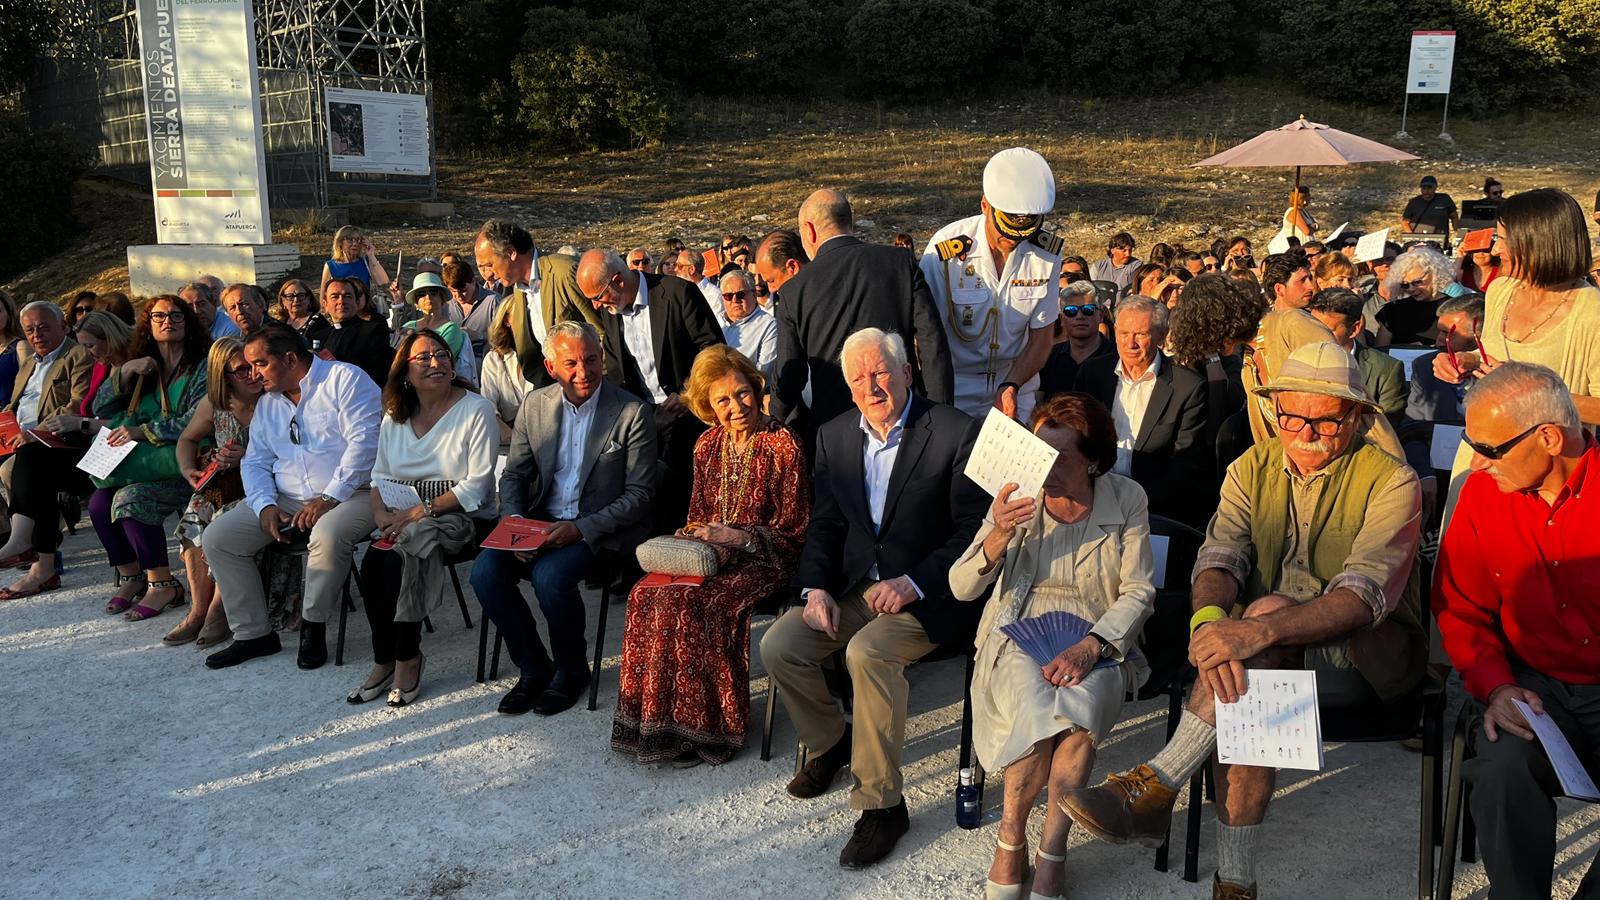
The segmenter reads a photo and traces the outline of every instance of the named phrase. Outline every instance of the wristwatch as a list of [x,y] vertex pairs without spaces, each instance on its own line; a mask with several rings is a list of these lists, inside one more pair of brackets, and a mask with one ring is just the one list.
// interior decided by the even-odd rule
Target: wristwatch
[[317,499],[329,505],[338,505],[339,502],[336,498],[324,493],[319,495]]
[[1097,640],[1100,644],[1099,658],[1106,659],[1114,657],[1116,653],[1116,646],[1109,641],[1096,633],[1091,631],[1089,635]]
[[434,501],[431,499],[424,499],[422,505],[425,517],[433,518]]

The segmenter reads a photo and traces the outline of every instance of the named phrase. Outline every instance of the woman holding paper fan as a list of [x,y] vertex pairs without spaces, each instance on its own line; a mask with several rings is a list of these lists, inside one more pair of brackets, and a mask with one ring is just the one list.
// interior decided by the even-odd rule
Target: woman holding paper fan
[[163,520],[184,508],[194,491],[177,467],[175,445],[207,391],[206,359],[212,338],[188,303],[170,294],[151,299],[138,319],[130,361],[109,376],[96,397],[95,415],[106,420],[107,442],[113,449],[133,445],[133,449],[104,479],[93,479],[97,487],[89,501],[90,517],[116,575],[116,593],[105,603],[107,613],[125,612],[128,621],[146,620],[184,601],[183,584],[171,574]]
[[[216,645],[230,637],[223,605],[217,599],[201,543],[201,534],[213,519],[245,497],[238,466],[248,444],[249,426],[263,387],[243,354],[244,342],[236,337],[223,337],[212,344],[207,363],[207,392],[177,443],[176,453],[180,470],[194,492],[180,518],[176,534],[189,579],[192,603],[187,617],[164,637],[162,642],[172,647],[192,642],[201,647]],[[199,444],[210,439],[210,446],[202,452]],[[286,592],[273,591],[275,599]]]
[[423,328],[402,339],[391,365],[383,393],[384,409],[370,495],[378,537],[361,562],[361,586],[372,634],[374,665],[367,679],[346,697],[351,704],[366,703],[386,693],[390,707],[406,706],[417,698],[425,659],[420,650],[422,621],[445,595],[445,556],[475,545],[496,525],[495,465],[500,433],[494,405],[473,391],[470,383],[456,372],[452,350],[437,332]]
[[1143,489],[1130,479],[1109,472],[1115,461],[1116,433],[1110,412],[1086,394],[1066,393],[1053,397],[1033,412],[1033,433],[1060,452],[1039,498],[1013,496],[1010,487],[1000,493],[968,551],[951,569],[950,585],[957,600],[974,601],[995,587],[979,627],[971,700],[974,746],[987,771],[1006,770],[1005,802],[986,897],[1022,898],[1029,878],[1026,851],[1027,820],[1041,788],[1049,786],[1049,802],[1032,883],[1033,897],[1058,897],[1064,893],[1063,855],[1071,822],[1056,801],[1061,792],[1087,784],[1097,748],[1120,718],[1124,697],[1148,677],[1148,666],[1134,648],[1154,597],[1147,500]]
[[764,380],[756,366],[737,350],[718,344],[699,352],[682,395],[692,412],[712,427],[696,441],[689,521],[679,533],[714,546],[718,569],[698,584],[660,583],[661,576],[647,577],[630,592],[624,636],[618,702],[612,730],[612,748],[643,763],[669,762],[679,767],[726,762],[744,743],[749,707],[749,649],[751,609],[764,598],[791,583],[810,518],[808,469],[798,438],[784,426],[761,411]]

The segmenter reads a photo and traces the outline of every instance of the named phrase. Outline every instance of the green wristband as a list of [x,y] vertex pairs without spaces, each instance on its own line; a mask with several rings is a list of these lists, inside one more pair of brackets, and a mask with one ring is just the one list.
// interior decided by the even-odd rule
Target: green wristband
[[1219,606],[1213,605],[1208,605],[1195,612],[1192,616],[1190,622],[1191,636],[1201,625],[1225,619],[1229,617],[1227,612]]

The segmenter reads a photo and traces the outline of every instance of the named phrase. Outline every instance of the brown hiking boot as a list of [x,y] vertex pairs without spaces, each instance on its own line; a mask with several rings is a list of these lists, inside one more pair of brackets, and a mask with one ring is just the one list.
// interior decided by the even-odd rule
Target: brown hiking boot
[[1130,771],[1114,774],[1101,786],[1067,791],[1059,803],[1074,821],[1099,838],[1114,843],[1134,841],[1157,847],[1166,836],[1177,794],[1175,790],[1162,784],[1153,769],[1147,765],[1141,765]]
[[1247,887],[1220,881],[1220,877],[1214,875],[1213,892],[1213,900],[1258,900],[1257,886],[1253,884]]

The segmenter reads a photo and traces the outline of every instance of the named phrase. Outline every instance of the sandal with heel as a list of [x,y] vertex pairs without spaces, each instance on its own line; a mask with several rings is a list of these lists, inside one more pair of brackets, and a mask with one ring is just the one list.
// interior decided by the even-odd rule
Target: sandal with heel
[[[999,884],[990,879],[985,881],[984,900],[1021,900],[1028,891],[1032,873],[1025,862],[1022,881],[1016,884]],[[996,845],[1001,849],[1010,852],[1022,852],[1026,856],[1027,844],[1012,844],[996,838]]]
[[[150,586],[146,583],[130,598],[115,596],[109,597],[105,605],[105,612],[110,615],[121,613],[126,611],[143,597]],[[147,576],[142,572],[132,575],[124,575],[119,572],[115,572],[114,587],[119,589],[125,583],[137,581],[147,581]]]
[[135,605],[125,613],[124,618],[129,621],[143,621],[154,617],[169,608],[181,605],[185,602],[185,591],[181,582],[175,578],[162,580],[147,581],[147,589],[172,589],[174,593],[170,599],[159,606],[149,606],[141,602]]

